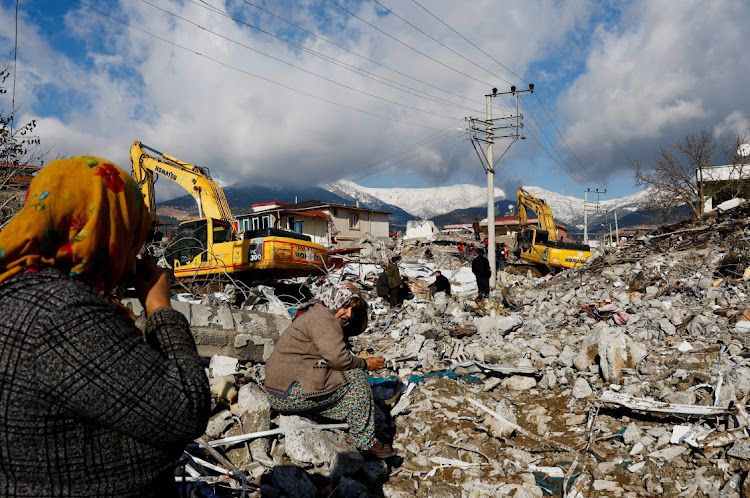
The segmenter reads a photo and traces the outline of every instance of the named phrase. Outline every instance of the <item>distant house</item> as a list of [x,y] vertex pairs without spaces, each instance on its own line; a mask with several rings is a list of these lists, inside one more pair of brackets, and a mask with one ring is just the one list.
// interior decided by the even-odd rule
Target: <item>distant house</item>
[[19,189],[24,190],[28,188],[31,181],[42,167],[25,164],[16,164],[4,161],[0,161],[0,188],[5,189]]
[[[500,217],[495,219],[495,233],[496,237],[506,235],[513,236],[520,231],[520,227],[518,215]],[[471,232],[471,223],[465,224],[445,225],[443,231],[460,231],[465,229]],[[555,225],[557,229],[558,237],[562,240],[567,237],[568,227],[555,221]],[[485,220],[479,223],[481,231],[485,234],[487,234],[488,224]],[[538,218],[527,217],[528,224],[532,226],[538,224]]]
[[746,164],[731,164],[733,165],[713,166],[696,170],[696,177],[699,188],[703,196],[703,212],[711,210],[717,205],[727,200],[737,197],[750,198],[750,165]]
[[313,200],[291,205],[277,202],[252,205],[252,212],[236,216],[235,226],[240,233],[267,228],[280,228],[309,236],[313,242],[329,247],[339,249],[348,247],[367,233],[383,241],[389,237],[389,218],[390,212],[363,208],[356,206],[328,203]]

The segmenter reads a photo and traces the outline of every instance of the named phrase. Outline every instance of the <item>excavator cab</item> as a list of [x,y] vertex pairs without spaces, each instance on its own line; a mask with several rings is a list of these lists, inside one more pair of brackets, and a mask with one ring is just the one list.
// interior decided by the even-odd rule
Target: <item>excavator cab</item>
[[200,219],[181,223],[173,244],[174,249],[171,254],[171,258],[174,262],[175,266],[182,266],[190,263],[200,256],[199,262],[206,262],[206,253],[208,246],[208,220]]

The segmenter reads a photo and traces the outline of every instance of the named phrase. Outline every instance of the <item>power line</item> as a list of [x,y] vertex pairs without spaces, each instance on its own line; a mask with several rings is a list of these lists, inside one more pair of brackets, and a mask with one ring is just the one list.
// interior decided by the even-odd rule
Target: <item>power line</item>
[[290,90],[298,94],[313,98],[333,105],[390,121],[425,129],[442,130],[439,128],[418,124],[385,116],[369,111],[344,104],[316,95],[300,90],[280,82],[252,73],[196,51],[179,44],[166,39],[127,22],[121,20],[86,3],[81,0],[72,0],[77,3],[115,21],[175,47],[208,60],[222,66],[235,71]]
[[[470,40],[461,34],[443,21],[415,0],[412,0],[415,4],[421,8],[430,15],[453,32],[475,48],[495,62],[503,68],[518,78],[525,83],[529,84],[524,78],[514,72],[506,66],[498,61],[488,53],[480,48]],[[502,80],[508,83],[511,83],[506,80]]]
[[[544,137],[552,149],[558,156],[562,162],[563,167],[569,171],[573,174],[577,174],[573,168],[569,165],[565,159],[552,142],[544,131],[531,110],[528,106],[525,101],[523,101],[525,106],[537,127],[540,135]],[[574,180],[580,183],[587,183],[583,181],[583,176],[579,176],[578,180]],[[559,166],[560,164],[556,159],[555,161]]]
[[348,13],[348,14],[364,23],[381,33],[406,47],[419,54],[448,69],[489,87],[493,87],[490,83],[483,81],[456,69],[432,57],[384,31],[358,16],[344,7],[340,5],[333,0],[327,0],[332,4],[344,11]]
[[358,89],[301,67],[289,62],[254,48],[209,29],[202,26],[184,17],[153,4],[146,0],[141,0],[142,2],[170,15],[199,28],[218,37],[281,63],[298,70],[316,77],[328,82],[359,93],[396,105],[427,114],[448,119],[456,119],[455,116],[448,116],[421,109],[394,101],[363,90]]
[[[482,49],[470,40],[446,23],[441,19],[422,5],[416,0],[411,1],[438,21],[472,46],[491,59],[503,68],[521,80],[527,83],[525,79],[497,60],[493,56]],[[575,154],[563,136],[541,100],[537,92],[535,95],[539,103],[565,145],[576,160],[581,168],[592,181],[598,185],[601,186],[588,171]],[[526,107],[536,123],[536,119],[528,106]],[[554,146],[550,143],[554,150],[562,157]],[[542,129],[537,121],[537,127],[538,125],[541,133]],[[379,4],[376,0],[372,0]]]
[[291,26],[312,36],[360,58],[366,61],[424,85],[445,93],[462,99],[470,102],[477,103],[476,101],[453,92],[439,87],[420,79],[409,75],[349,49],[344,46],[308,30],[270,11],[247,0],[242,0],[247,4],[272,16],[277,19],[290,25]]
[[437,96],[430,96],[419,90],[347,63],[284,38],[264,29],[254,25],[236,17],[209,4],[204,0],[188,0],[192,3],[231,20],[244,25],[265,35],[275,39],[295,48],[364,77],[399,91],[401,91],[426,100],[441,104],[447,105],[464,110],[468,109],[473,110],[465,105],[457,104]]
[[596,181],[581,162],[575,154],[572,149],[568,144],[564,137],[560,132],[555,122],[552,118],[544,105],[537,95],[537,99],[545,112],[548,118],[553,125],[558,134],[563,141],[570,152],[578,163],[592,180],[596,184],[603,188],[603,186]]
[[375,3],[388,12],[413,28],[425,36],[426,36],[440,45],[478,68],[499,79],[509,84],[510,85],[511,83],[502,77],[483,67],[452,49],[434,37],[425,32],[412,23],[403,18],[382,4],[377,0],[371,0]]

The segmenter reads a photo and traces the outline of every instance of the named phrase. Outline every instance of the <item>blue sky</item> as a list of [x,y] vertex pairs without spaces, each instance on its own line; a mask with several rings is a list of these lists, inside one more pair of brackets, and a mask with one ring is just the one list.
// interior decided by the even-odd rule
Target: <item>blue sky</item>
[[[750,94],[745,89],[750,73],[750,57],[742,25],[747,3],[741,0],[689,0],[571,1],[337,0],[19,0],[16,86],[17,122],[38,119],[37,132],[49,153],[47,158],[86,153],[104,156],[128,168],[128,150],[134,139],[211,170],[214,176],[227,183],[307,185],[344,178],[369,187],[427,187],[466,183],[486,185],[484,171],[468,137],[466,117],[485,119],[485,96],[493,86],[502,92],[535,84],[535,94],[521,96],[525,140],[517,140],[497,167],[495,184],[512,196],[519,185],[532,185],[581,198],[585,189],[607,189],[610,199],[636,192],[627,160],[633,157],[649,163],[660,149],[686,134],[708,129],[721,144],[749,131]],[[0,0],[0,53],[13,55],[16,41],[15,0]],[[513,99],[494,99],[493,118],[514,114]],[[495,159],[508,147],[508,139],[495,141]],[[163,196],[183,194],[160,182]],[[0,96],[0,109],[11,108],[8,94]]]

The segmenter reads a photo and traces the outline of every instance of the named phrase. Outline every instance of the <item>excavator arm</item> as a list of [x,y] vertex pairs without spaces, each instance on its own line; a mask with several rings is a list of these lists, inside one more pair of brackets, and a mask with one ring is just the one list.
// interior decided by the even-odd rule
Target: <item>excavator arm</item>
[[[132,169],[132,175],[139,187],[147,204],[153,225],[156,221],[156,206],[154,190],[155,174],[165,177],[184,188],[196,201],[199,212],[199,218],[207,218],[220,219],[229,223],[233,228],[233,217],[224,193],[220,187],[210,176],[208,169],[187,163],[169,155],[160,152],[135,140],[130,150]],[[155,157],[148,154],[145,149],[159,156]]]
[[558,240],[557,231],[551,209],[547,203],[542,199],[535,196],[519,187],[517,194],[517,206],[519,217],[519,223],[521,227],[525,227],[528,221],[527,210],[531,210],[537,215],[541,228],[548,232],[548,240],[553,242]]

